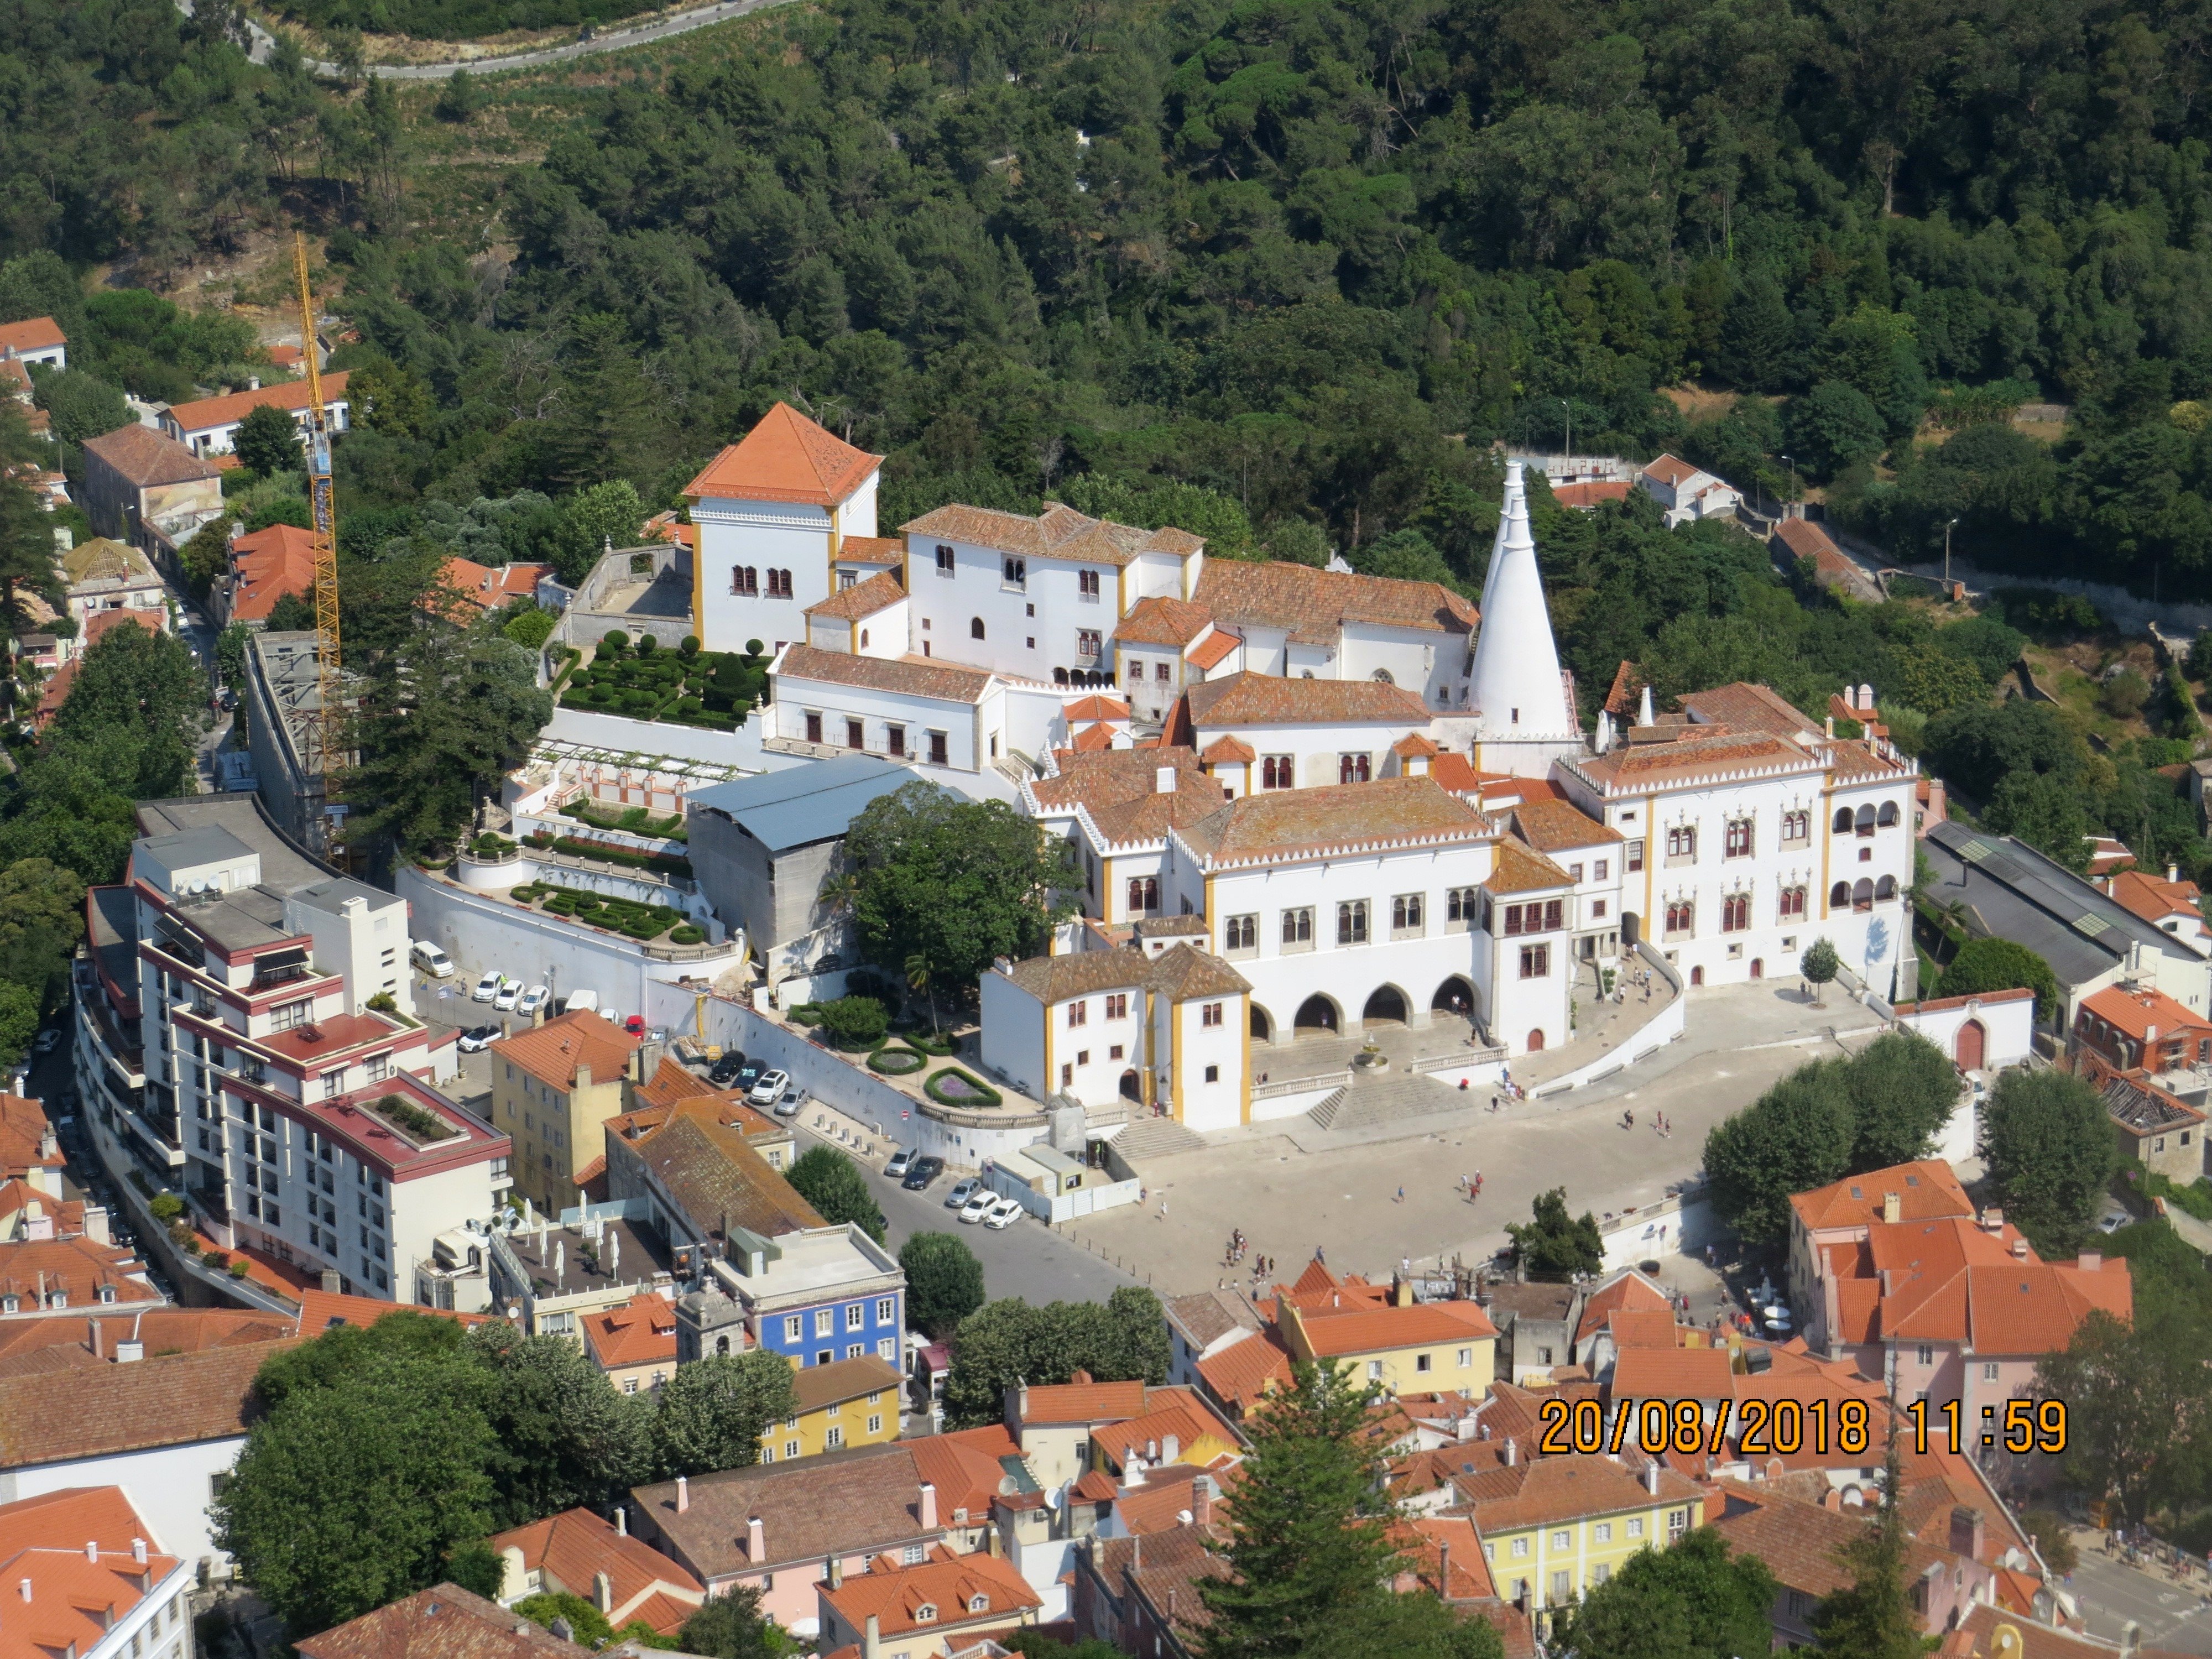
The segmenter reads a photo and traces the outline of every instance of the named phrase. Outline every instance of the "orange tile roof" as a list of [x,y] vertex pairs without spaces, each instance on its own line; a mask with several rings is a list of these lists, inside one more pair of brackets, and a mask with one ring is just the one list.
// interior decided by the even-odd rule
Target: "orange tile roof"
[[989,1515],[993,1500],[1000,1492],[1006,1473],[1002,1459],[1020,1455],[1020,1449],[1001,1421],[975,1429],[932,1436],[902,1443],[911,1454],[911,1472],[920,1480],[927,1480],[936,1487],[939,1525],[958,1524],[957,1515],[963,1510],[973,1521]]
[[1648,1490],[1643,1479],[1626,1467],[1601,1457],[1565,1456],[1528,1459],[1482,1477],[1483,1496],[1473,1496],[1466,1507],[1479,1529],[1486,1534],[1665,1504],[1699,1501],[1699,1487],[1670,1468],[1658,1470],[1656,1494]]
[[1974,1216],[1974,1207],[1948,1163],[1940,1159],[1926,1159],[1866,1172],[1791,1197],[1790,1203],[1799,1222],[1810,1231],[1863,1227],[1883,1220],[1885,1195],[1894,1193],[1900,1200],[1900,1222]]
[[1571,887],[1573,880],[1565,869],[1540,853],[1512,839],[1499,841],[1496,864],[1490,876],[1481,884],[1489,892],[1504,895]]
[[655,1291],[635,1294],[628,1303],[590,1314],[582,1323],[586,1347],[603,1370],[665,1362],[672,1367],[677,1357],[676,1310],[671,1299]]
[[1441,1344],[1495,1338],[1498,1331],[1476,1304],[1439,1302],[1402,1307],[1389,1306],[1339,1313],[1300,1313],[1306,1341],[1317,1357],[1332,1358],[1434,1343]]
[[1211,613],[1200,604],[1166,595],[1157,595],[1140,599],[1114,629],[1114,638],[1119,644],[1182,647],[1191,643],[1212,627]]
[[[909,1635],[918,1630],[938,1630],[979,1622],[1007,1623],[1042,1606],[1042,1599],[1010,1562],[984,1553],[928,1560],[920,1565],[847,1576],[837,1589],[823,1583],[817,1593],[850,1626],[863,1630],[870,1615],[877,1618],[879,1635],[886,1639]],[[929,1620],[920,1617],[924,1608],[932,1610]]]
[[1614,1400],[1682,1399],[1720,1400],[1731,1398],[1732,1366],[1727,1350],[1712,1348],[1678,1348],[1670,1345],[1665,1347],[1632,1347],[1622,1349],[1616,1360],[1610,1387]]
[[1139,1537],[1188,1523],[1211,1500],[1200,1495],[1200,1482],[1206,1478],[1203,1471],[1178,1466],[1146,1469],[1143,1485],[1123,1493],[1115,1489],[1115,1512],[1123,1532]]
[[1822,556],[1840,556],[1840,550],[1827,532],[1817,523],[1799,517],[1782,520],[1775,533],[1796,557],[1820,560]]
[[295,1329],[302,1337],[313,1337],[339,1325],[368,1325],[394,1313],[422,1314],[452,1320],[466,1327],[495,1322],[496,1316],[437,1309],[312,1288],[287,1291],[301,1304]]
[[1270,1391],[1288,1387],[1293,1380],[1294,1363],[1276,1333],[1271,1330],[1253,1334],[1199,1361],[1196,1368],[1201,1378],[1216,1398],[1232,1409],[1243,1413]]
[[1601,846],[1624,840],[1619,830],[1595,820],[1568,801],[1547,799],[1524,801],[1509,809],[1515,830],[1533,848],[1542,853]]
[[1614,1311],[1672,1311],[1672,1304],[1665,1293],[1635,1270],[1626,1270],[1591,1293],[1586,1301],[1576,1334],[1577,1346],[1602,1329]]
[[26,1176],[33,1170],[59,1170],[66,1167],[67,1160],[53,1135],[42,1103],[37,1100],[0,1091],[0,1179]]
[[797,503],[828,507],[842,503],[860,489],[883,460],[842,441],[780,400],[741,441],[723,449],[684,490],[689,499],[726,498]]
[[1855,1277],[1887,1285],[1879,1301],[1876,1334],[1885,1340],[1970,1342],[1979,1355],[2033,1355],[2063,1348],[2091,1311],[2102,1310],[2125,1322],[2132,1316],[2132,1284],[2127,1262],[2114,1257],[2094,1268],[2043,1263],[2009,1224],[1994,1234],[1965,1219],[1948,1218],[1919,1223],[1875,1224],[1855,1263]]
[[1673,1349],[1681,1346],[1681,1331],[1672,1312],[1650,1310],[1614,1310],[1609,1317],[1607,1328],[1617,1349],[1639,1348]]
[[1413,691],[1382,681],[1291,678],[1246,671],[1190,687],[1184,694],[1192,722],[1198,727],[1288,724],[1405,723],[1425,729],[1431,717],[1426,702]]
[[63,1390],[42,1376],[0,1377],[0,1468],[18,1468],[157,1447],[236,1437],[246,1433],[252,1382],[262,1363],[294,1340],[248,1343],[77,1371]]
[[1626,481],[1590,481],[1554,486],[1552,492],[1555,501],[1562,507],[1585,510],[1594,508],[1601,503],[1625,501],[1632,487]]
[[[489,1541],[495,1553],[514,1549],[520,1553],[524,1571],[544,1573],[571,1593],[592,1598],[597,1574],[605,1572],[610,1582],[611,1620],[618,1628],[641,1616],[659,1635],[672,1635],[705,1598],[705,1587],[679,1564],[637,1538],[622,1533],[591,1510],[576,1508],[496,1534]],[[644,1612],[647,1601],[658,1601],[653,1614]],[[673,1622],[660,1622],[674,1613]]]
[[280,597],[288,593],[311,594],[316,575],[311,532],[290,525],[276,525],[233,540],[231,556],[235,580],[229,611],[234,621],[265,621]]
[[57,1318],[20,1319],[0,1327],[0,1377],[114,1365],[117,1344],[135,1340],[142,1343],[143,1354],[157,1358],[282,1339],[293,1334],[295,1322],[285,1316],[224,1309],[184,1309],[172,1307],[137,1310],[103,1316],[95,1310],[84,1319]]
[[[191,434],[240,422],[253,408],[267,406],[296,414],[307,409],[311,390],[306,380],[272,383],[258,388],[172,406],[166,417],[185,433]],[[345,403],[349,374],[343,371],[321,377],[325,406]]]
[[1669,453],[1663,453],[1643,468],[1643,474],[1674,486],[1679,486],[1699,476],[1700,470]]
[[0,1627],[0,1659],[52,1659],[56,1654],[89,1652],[179,1565],[179,1558],[147,1549],[152,1533],[118,1486],[67,1489],[0,1506],[0,1571],[22,1600]]
[[1480,618],[1476,605],[1438,583],[1359,574],[1278,562],[1261,562],[1216,558],[1207,561],[1194,598],[1210,611],[1217,624],[1281,629],[1302,643],[1331,643],[1343,624],[1359,623],[1432,632],[1470,634]]
[[905,556],[905,542],[902,537],[842,535],[838,542],[837,562],[901,565]]
[[1495,832],[1486,817],[1427,776],[1396,778],[1244,796],[1178,831],[1184,842],[1206,860],[1224,866],[1338,851],[1469,842],[1489,839]]
[[2154,924],[2176,915],[2187,915],[2192,921],[2202,921],[2201,890],[2196,883],[2184,879],[2169,882],[2141,870],[2123,871],[2112,878],[2109,895],[2125,908]]
[[1213,631],[1185,649],[1184,659],[1202,672],[1211,670],[1234,653],[1243,642],[1240,635],[1228,629],[1216,628]]
[[[1220,784],[1204,772],[1198,754],[1187,746],[1059,754],[1059,775],[1025,786],[1043,816],[1081,806],[1109,845],[1159,841],[1170,830],[1197,823],[1223,807]],[[1164,767],[1175,770],[1175,789],[1163,793],[1158,787],[1158,773]]]
[[100,1291],[112,1291],[115,1300],[128,1303],[163,1301],[161,1294],[144,1280],[145,1266],[128,1250],[80,1235],[75,1237],[0,1243],[0,1289],[27,1299],[34,1298],[41,1286],[49,1293],[62,1291],[76,1302],[94,1303]]
[[1424,734],[1412,732],[1392,744],[1392,752],[1402,758],[1434,758],[1443,752],[1440,745]]
[[82,447],[137,488],[213,479],[239,463],[234,455],[202,458],[167,434],[142,422],[134,422],[111,433],[87,439]]
[[575,1086],[579,1067],[588,1067],[596,1084],[621,1079],[641,1041],[592,1010],[574,1011],[493,1042],[490,1052],[499,1060],[520,1066],[535,1078],[566,1094]]
[[894,574],[886,570],[833,593],[804,610],[805,616],[854,622],[867,618],[906,599],[906,592]]
[[1240,763],[1249,765],[1257,759],[1257,751],[1249,744],[1233,736],[1224,735],[1201,751],[1200,758],[1208,765]]
[[1106,752],[1114,749],[1115,733],[1112,728],[1102,723],[1085,726],[1074,735],[1072,743],[1073,750],[1079,754]]
[[326,1632],[295,1641],[298,1651],[308,1659],[577,1659],[580,1649],[534,1623],[448,1582],[401,1599]]
[[896,1368],[872,1353],[801,1368],[793,1379],[798,1408],[800,1413],[809,1413],[901,1388],[901,1377]]
[[455,556],[446,560],[434,585],[417,600],[420,608],[459,622],[500,609],[515,600],[534,597],[538,580],[553,574],[553,566],[543,563],[512,563],[502,566],[487,566]]
[[2212,1023],[2161,992],[2148,987],[2131,988],[2112,984],[2080,1001],[2080,1009],[2098,1018],[2138,1042],[2166,1040],[2185,1032],[2212,1036]]
[[1173,526],[1150,531],[1090,517],[1060,503],[1048,501],[1042,513],[1033,516],[957,504],[943,506],[900,527],[910,538],[941,537],[1008,553],[1121,568],[1149,553],[1182,559],[1203,549],[1203,539]]
[[1111,696],[1092,693],[1062,704],[1062,717],[1072,724],[1081,722],[1127,722],[1132,717],[1129,703]]
[[1030,1387],[1021,1412],[1024,1423],[1039,1425],[1121,1422],[1146,1413],[1146,1385],[1140,1381],[1098,1383],[1088,1382]]
[[[1409,1566],[1421,1584],[1447,1601],[1461,1601],[1493,1598],[1498,1593],[1480,1547],[1480,1540],[1472,1520],[1463,1516],[1437,1516],[1411,1517],[1393,1528],[1393,1538],[1401,1543]],[[1439,1577],[1448,1557],[1449,1582],[1442,1583]]]
[[[1118,1466],[1133,1455],[1173,1462],[1165,1449],[1170,1436],[1178,1443],[1178,1454],[1188,1455],[1200,1437],[1206,1436],[1235,1444],[1237,1434],[1196,1392],[1183,1387],[1165,1387],[1149,1389],[1144,1412],[1095,1431],[1091,1443]],[[1157,1452],[1148,1449],[1156,1443],[1161,1449]]]
[[68,338],[53,318],[43,316],[0,325],[0,351],[27,352],[65,345]]
[[1438,755],[1430,766],[1429,775],[1441,787],[1455,795],[1480,794],[1483,775],[1478,772],[1468,757],[1448,750]]

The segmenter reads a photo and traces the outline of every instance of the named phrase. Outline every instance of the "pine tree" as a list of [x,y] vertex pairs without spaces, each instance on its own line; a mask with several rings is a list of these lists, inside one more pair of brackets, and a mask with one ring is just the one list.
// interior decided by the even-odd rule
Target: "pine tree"
[[1254,1449],[1242,1467],[1224,1555],[1234,1574],[1201,1585],[1200,1593],[1212,1618],[1205,1639],[1206,1659],[1288,1659],[1310,1651],[1321,1632],[1357,1614],[1364,1601],[1385,1595],[1400,1556],[1387,1534],[1392,1512],[1387,1498],[1377,1492],[1363,1429],[1376,1389],[1353,1382],[1349,1368],[1325,1364],[1299,1366],[1292,1389],[1276,1396],[1249,1426]]
[[1763,391],[1782,391],[1794,378],[1794,325],[1780,285],[1763,272],[1740,282],[1726,309],[1721,330],[1721,371],[1736,385]]
[[1901,1511],[1901,1458],[1893,1424],[1886,1458],[1882,1499],[1874,1524],[1841,1552],[1844,1565],[1852,1574],[1852,1584],[1820,1601],[1811,1620],[1822,1654],[1831,1659],[1916,1659],[1928,1650],[1906,1581],[1905,1560],[1910,1541]]

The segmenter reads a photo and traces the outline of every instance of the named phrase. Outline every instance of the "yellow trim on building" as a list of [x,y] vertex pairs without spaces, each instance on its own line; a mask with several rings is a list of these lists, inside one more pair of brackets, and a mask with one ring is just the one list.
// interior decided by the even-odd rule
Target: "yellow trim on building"
[[1113,895],[1114,891],[1111,856],[1100,859],[1101,886],[1099,896],[1099,919],[1102,923],[1110,925],[1113,921]]
[[1173,1118],[1179,1123],[1183,1120],[1182,1044],[1181,1039],[1181,1021],[1183,1016],[1183,1004],[1172,1003],[1170,1012],[1170,1110]]
[[1057,1088],[1054,1066],[1053,1009],[1049,1003],[1042,1003],[1043,1030],[1043,1043],[1044,1074],[1040,1082],[1044,1092],[1048,1094]]
[[702,647],[706,646],[703,595],[704,586],[703,528],[694,521],[695,540],[700,544],[694,550],[694,580],[692,595],[692,612],[693,633],[698,636]]
[[[794,1455],[787,1449],[794,1441],[799,1444],[798,1457],[811,1457],[827,1451],[888,1443],[898,1438],[900,1410],[897,1390],[888,1387],[872,1395],[830,1403],[791,1419],[774,1420],[762,1434],[763,1462],[789,1461]],[[828,1443],[831,1429],[840,1431],[836,1445]],[[872,1432],[867,1426],[872,1419],[878,1425]]]
[[1642,814],[1644,847],[1644,866],[1645,892],[1643,910],[1643,937],[1650,943],[1655,930],[1651,927],[1656,870],[1659,850],[1656,818],[1656,795],[1643,797]]
[[1831,860],[1834,835],[1831,823],[1830,803],[1833,795],[1832,774],[1824,776],[1820,820],[1822,840],[1822,874],[1820,885],[1820,918],[1825,921],[1829,917]]
[[1243,1000],[1243,1017],[1241,1037],[1243,1066],[1242,1096],[1240,1121],[1247,1126],[1252,1121],[1253,1092],[1252,1072],[1250,1002],[1248,995]]
[[830,506],[829,510],[830,527],[827,543],[828,557],[826,592],[834,594],[837,591],[836,564],[842,551],[842,503]]

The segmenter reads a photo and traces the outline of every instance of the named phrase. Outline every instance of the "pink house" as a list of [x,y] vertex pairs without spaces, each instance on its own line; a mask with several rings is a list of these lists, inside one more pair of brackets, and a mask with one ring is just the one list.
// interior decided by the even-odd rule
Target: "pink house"
[[1792,1197],[1791,1240],[1787,1279],[1790,1302],[1805,1322],[1802,1334],[1814,1350],[1828,1350],[1831,1325],[1823,1318],[1822,1280],[1842,1271],[1824,1265],[1827,1252],[1839,1251],[1838,1261],[1848,1261],[1876,1223],[1972,1217],[1975,1208],[1948,1163],[1928,1159],[1860,1174]]

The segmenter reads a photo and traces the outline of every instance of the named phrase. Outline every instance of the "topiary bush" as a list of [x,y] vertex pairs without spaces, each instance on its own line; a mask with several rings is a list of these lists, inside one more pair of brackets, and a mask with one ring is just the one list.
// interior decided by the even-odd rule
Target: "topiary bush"
[[995,1089],[960,1067],[945,1067],[932,1074],[924,1085],[926,1093],[939,1103],[951,1107],[981,1108],[995,1107],[1003,1103],[1003,1097]]
[[868,1051],[881,1046],[888,1031],[889,1019],[882,1003],[873,997],[848,995],[823,1005],[821,1024],[824,1033],[838,1048],[850,1051]]
[[610,630],[604,635],[600,642],[602,657],[619,658],[624,654],[629,645],[629,636],[623,630],[617,629]]
[[890,1045],[878,1050],[868,1057],[867,1063],[870,1068],[885,1075],[903,1076],[920,1071],[928,1063],[927,1057],[913,1048],[899,1045]]
[[680,655],[688,660],[696,657],[702,649],[702,641],[698,635],[691,635],[684,637],[678,648]]
[[641,635],[636,643],[636,653],[641,659],[648,659],[653,656],[659,647],[659,641],[655,635],[647,632]]
[[939,1057],[949,1057],[957,1053],[957,1042],[953,1037],[938,1034],[916,1031],[904,1039],[910,1046],[925,1054]]
[[823,1018],[823,1007],[819,1003],[807,1002],[792,1007],[787,1011],[787,1018],[793,1023],[811,1026],[819,1026]]
[[669,943],[678,945],[694,945],[705,943],[707,936],[704,929],[695,925],[685,924],[673,927],[669,933]]

